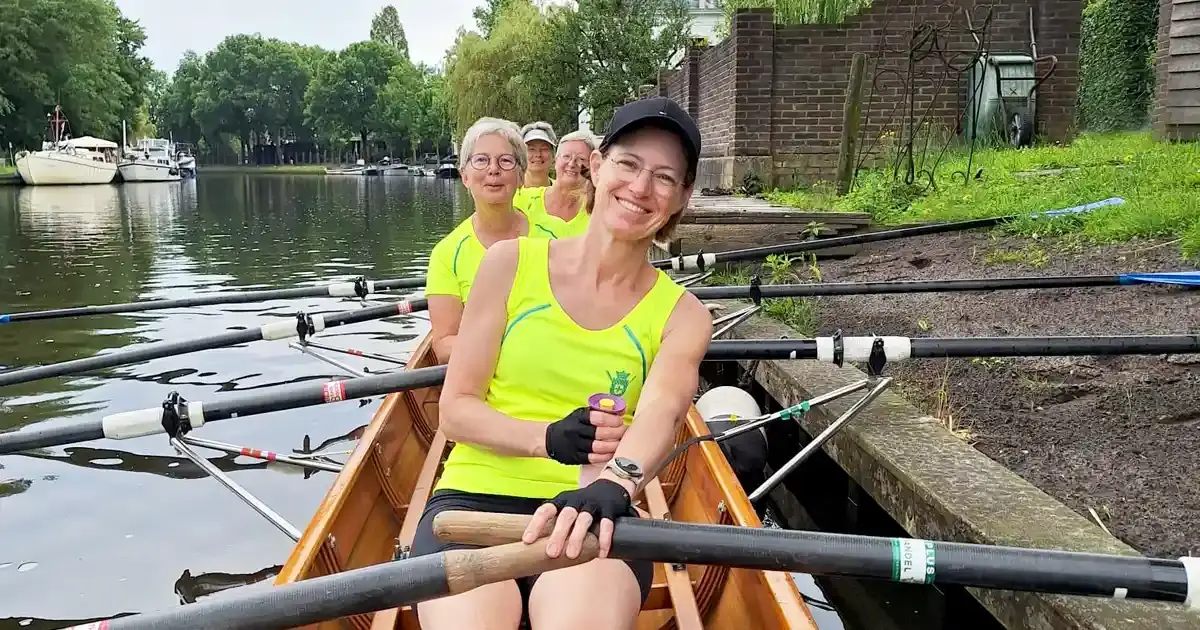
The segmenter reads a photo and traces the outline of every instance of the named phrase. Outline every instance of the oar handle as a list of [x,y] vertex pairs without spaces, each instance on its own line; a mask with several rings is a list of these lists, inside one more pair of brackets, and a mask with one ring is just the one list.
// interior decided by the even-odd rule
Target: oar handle
[[[533,516],[467,511],[444,511],[434,517],[432,528],[436,537],[443,542],[492,546],[520,542],[523,534]],[[544,547],[544,538],[548,536],[553,526],[553,521],[549,521],[539,536],[539,540],[528,547],[540,546]],[[587,540],[589,544],[595,543],[595,536],[589,535]]]
[[[481,549],[446,551],[446,579],[450,594],[462,593],[483,585],[540,574],[545,572],[582,564],[596,558],[599,550],[597,538],[591,534],[585,539],[580,556],[571,559],[564,553],[553,559],[546,554],[547,539],[543,538],[529,545],[519,541],[523,526],[506,544],[490,545]],[[477,542],[472,544],[488,544]]]

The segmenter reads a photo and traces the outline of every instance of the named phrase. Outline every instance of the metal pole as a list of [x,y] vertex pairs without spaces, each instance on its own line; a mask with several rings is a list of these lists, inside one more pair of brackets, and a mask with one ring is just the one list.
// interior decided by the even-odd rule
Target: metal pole
[[354,376],[361,377],[369,375],[362,371],[356,369],[343,362],[337,360],[320,354],[310,349],[299,343],[293,341],[288,344],[289,347],[300,351],[308,355],[330,364]]
[[[783,417],[783,412],[775,412],[723,432],[714,437],[713,441],[718,442],[752,431]],[[810,408],[827,403],[865,388],[871,384],[869,380],[864,379],[855,383],[832,391],[812,399],[808,401]]]
[[302,533],[285,519],[267,506],[202,457],[197,454],[178,438],[172,437],[169,442],[175,449],[235,494],[289,537],[298,542]]
[[790,473],[813,454],[839,430],[876,398],[889,386],[892,379],[889,377],[879,378],[872,389],[836,420],[804,447],[799,453],[786,463],[760,486],[750,494],[748,498],[752,503],[760,499],[776,486]]
[[310,339],[303,342],[303,345],[334,352],[391,363],[403,366],[407,365],[407,360],[395,358],[387,355],[352,349],[339,348],[335,346],[326,345]]
[[337,473],[341,471],[342,467],[336,464],[309,458],[301,459],[282,454],[238,446],[216,441],[199,438],[188,435],[180,438],[185,444],[222,451],[227,453],[246,456],[267,461],[293,465],[294,466]]
[[714,325],[728,320],[732,318],[734,319],[716,331],[712,335],[712,339],[716,339],[725,333],[737,326],[746,321],[761,309],[759,305],[755,305],[723,317],[714,320]]

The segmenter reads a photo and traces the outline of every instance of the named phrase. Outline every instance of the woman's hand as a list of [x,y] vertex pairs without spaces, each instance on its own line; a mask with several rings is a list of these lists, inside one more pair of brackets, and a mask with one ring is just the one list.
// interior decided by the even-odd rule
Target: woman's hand
[[574,410],[564,418],[547,425],[545,437],[545,449],[547,457],[565,465],[580,465],[605,463],[612,458],[626,430],[622,417],[614,414],[592,410],[586,407],[581,407]]
[[581,553],[584,540],[594,524],[598,523],[599,557],[608,557],[616,517],[629,515],[632,507],[630,492],[621,484],[608,479],[600,478],[583,488],[562,492],[551,501],[543,505],[536,511],[522,536],[522,541],[527,544],[535,542],[548,523],[554,521],[554,526],[547,543],[546,552],[548,557],[557,558],[565,550],[568,558],[577,558]]

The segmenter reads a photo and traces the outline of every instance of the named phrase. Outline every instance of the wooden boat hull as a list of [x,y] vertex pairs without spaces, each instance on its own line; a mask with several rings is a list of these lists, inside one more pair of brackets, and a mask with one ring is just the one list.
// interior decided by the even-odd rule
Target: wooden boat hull
[[[449,446],[437,427],[440,386],[389,395],[374,417],[274,582],[283,584],[393,560],[406,551]],[[784,573],[702,566],[680,568],[656,565],[654,585],[637,623],[639,630],[697,629],[816,630],[815,624],[792,578]],[[652,517],[691,522],[763,526],[717,443],[705,442],[691,448],[652,483],[639,499],[639,506]],[[416,610],[406,607],[306,626],[314,630],[418,630]],[[709,433],[704,421],[693,406],[678,439]],[[414,353],[408,369],[432,366],[435,362],[427,337]]]

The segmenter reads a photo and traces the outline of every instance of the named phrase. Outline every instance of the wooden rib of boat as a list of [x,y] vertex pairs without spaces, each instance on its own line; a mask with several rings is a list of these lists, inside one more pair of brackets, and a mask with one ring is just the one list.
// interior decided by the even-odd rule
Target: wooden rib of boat
[[[405,553],[450,445],[438,429],[439,386],[388,395],[364,433],[274,582],[283,584],[389,561]],[[677,567],[656,564],[653,588],[638,619],[638,630],[754,629],[816,630],[816,626],[792,578],[785,573],[706,566]],[[755,527],[763,526],[718,444],[704,442],[690,448],[645,488],[637,503],[651,517],[712,524],[716,523]],[[417,630],[420,626],[412,606],[305,626],[317,630]],[[694,406],[680,431],[679,440],[710,432]],[[412,356],[408,369],[435,365],[428,335]]]

